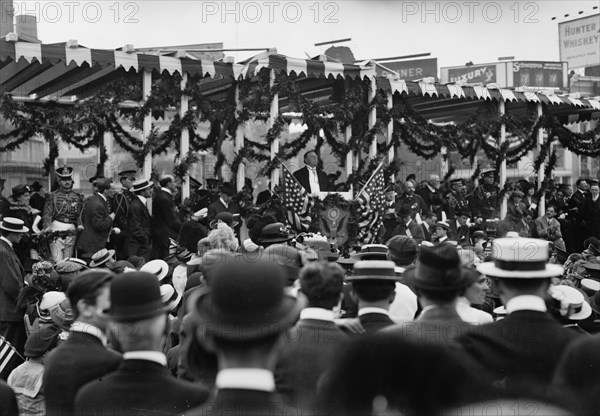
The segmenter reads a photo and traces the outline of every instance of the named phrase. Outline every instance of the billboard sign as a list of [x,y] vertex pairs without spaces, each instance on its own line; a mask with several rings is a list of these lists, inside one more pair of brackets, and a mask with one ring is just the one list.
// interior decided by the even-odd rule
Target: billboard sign
[[[401,61],[394,61],[381,63],[381,65],[399,74],[400,79],[404,80],[411,81],[428,77],[433,77],[437,78],[437,58],[430,58],[426,59]],[[391,72],[387,71],[379,66],[376,66],[377,76],[395,75]]]
[[565,22],[559,23],[559,46],[560,60],[568,62],[569,69],[580,68],[597,65],[600,65],[600,14],[589,16]]
[[496,82],[496,64],[489,64],[485,65],[476,65],[453,68],[447,68],[448,82],[464,85],[475,84],[487,84]]
[[565,65],[561,62],[522,61],[512,61],[512,67],[513,79],[512,86],[515,87],[527,86],[540,87],[557,88],[561,89],[565,87],[565,80],[568,76]]

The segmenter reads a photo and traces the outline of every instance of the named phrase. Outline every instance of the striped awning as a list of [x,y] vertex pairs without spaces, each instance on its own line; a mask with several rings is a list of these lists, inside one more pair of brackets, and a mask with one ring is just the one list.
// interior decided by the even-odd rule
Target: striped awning
[[586,108],[594,110],[600,109],[600,101],[596,100],[578,99],[565,96],[551,95],[534,92],[519,92],[507,89],[495,89],[483,87],[473,86],[445,85],[436,83],[428,83],[399,80],[395,80],[384,77],[376,77],[377,87],[383,91],[402,94],[428,96],[442,98],[449,98],[487,100],[502,100],[508,102],[514,101],[523,102],[539,102],[556,105],[568,105],[582,109]]
[[132,71],[136,73],[145,71],[175,74],[187,74],[191,77],[237,80],[242,77],[255,76],[261,68],[271,68],[278,72],[292,73],[317,78],[362,78],[376,75],[374,67],[342,64],[315,60],[296,59],[273,53],[260,54],[246,63],[230,63],[139,53],[132,51],[91,49],[79,46],[76,42],[45,44],[7,41],[4,36],[0,41],[0,59],[1,91],[19,97],[35,99],[57,99],[68,102],[84,99],[92,94],[101,86]]

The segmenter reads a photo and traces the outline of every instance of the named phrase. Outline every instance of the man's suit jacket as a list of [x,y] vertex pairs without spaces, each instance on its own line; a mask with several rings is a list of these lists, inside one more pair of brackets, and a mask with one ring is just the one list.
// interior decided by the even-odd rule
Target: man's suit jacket
[[122,361],[118,369],[101,380],[97,380],[89,383],[78,391],[75,401],[75,415],[109,415],[113,416],[154,415],[178,415],[205,402],[209,395],[209,391],[201,385],[178,379],[172,376],[167,368],[148,360],[129,359]]
[[431,241],[432,239],[433,227],[431,227],[428,229],[425,224],[426,223],[422,223],[421,225],[422,231],[423,229],[424,241],[432,242]]
[[240,214],[240,209],[239,205],[235,202],[231,201],[230,202],[227,207],[223,204],[219,198],[208,206],[208,213],[207,215],[209,223],[214,220],[217,214],[223,212],[228,212],[232,214]]
[[280,396],[274,393],[264,391],[241,389],[227,389],[218,389],[214,398],[184,414],[187,416],[230,416],[234,415],[255,416],[281,416],[290,414],[290,410],[287,405]]
[[463,225],[459,226],[455,220],[450,222],[451,233],[447,234],[450,236],[451,235],[454,240],[458,242],[459,245],[465,245],[470,244],[470,230],[468,225]]
[[105,248],[113,223],[110,213],[108,203],[99,194],[93,194],[87,201],[84,208],[82,218],[82,224],[84,228],[78,241],[78,248],[85,251],[86,255],[90,257],[99,250]]
[[19,310],[16,306],[16,300],[24,284],[24,270],[13,248],[3,240],[0,241],[0,322],[23,322],[24,310]]
[[340,330],[334,322],[314,319],[301,319],[294,327],[289,330],[284,343],[280,351],[275,373],[275,378],[277,391],[290,403],[298,403],[303,407],[313,405],[317,394],[317,385],[320,378],[330,367],[337,349],[348,337]]
[[583,202],[583,206],[581,212],[581,221],[585,223],[588,228],[587,232],[589,236],[593,236],[600,239],[600,196],[595,202],[592,199],[590,194]]
[[587,194],[577,190],[571,196],[568,201],[569,219],[576,220],[581,220],[581,213],[585,199],[586,199]]
[[128,229],[127,236],[128,256],[138,256],[143,257],[148,260],[151,248],[151,219],[147,208],[137,196],[131,201],[128,213]]
[[428,211],[430,211],[432,202],[431,199],[432,199],[432,195],[441,193],[438,191],[440,190],[433,190],[428,186],[423,186],[422,188],[417,190],[416,192],[423,200],[426,206]]
[[405,232],[407,231],[406,225],[402,222],[395,228],[393,232],[393,236],[400,235],[405,236],[409,236],[415,240],[419,245],[425,238],[423,228],[413,219],[409,224],[408,229],[409,233]]
[[163,190],[159,190],[154,193],[152,200],[152,216],[153,220],[152,235],[152,242],[153,258],[164,259],[168,254],[169,242],[169,238],[177,240],[182,223],[179,219],[175,204],[171,195]]
[[19,410],[15,394],[11,387],[8,386],[4,380],[0,380],[0,415],[19,415]]
[[[547,240],[553,241],[562,237],[561,229],[560,224],[556,218],[553,218],[550,220],[544,215],[535,220],[535,225],[536,233],[538,238],[549,239]],[[550,228],[554,230],[553,238],[549,238],[549,232]]]
[[44,380],[47,415],[72,415],[74,411],[74,402],[77,391],[88,382],[99,379],[116,369],[121,361],[121,355],[114,351],[106,349],[98,338],[89,334],[73,331],[67,340],[50,353],[45,362]]
[[361,336],[373,333],[378,331],[389,326],[394,325],[394,321],[388,316],[384,314],[380,313],[368,313],[358,316],[359,320],[365,331],[363,334],[355,334],[345,330],[345,333],[351,336],[355,336],[356,335]]
[[495,382],[501,382],[508,387],[517,389],[538,386],[542,391],[547,389],[559,359],[569,343],[578,338],[578,334],[563,327],[548,313],[536,311],[522,310],[511,313],[502,320],[485,325],[475,326],[469,334],[459,340],[472,358],[489,371],[491,379]]
[[[310,193],[311,191],[309,179],[309,172],[306,166],[294,172],[293,175],[304,188]],[[317,168],[317,174],[319,182],[320,191],[325,192],[329,191],[329,179],[326,173],[321,170]]]

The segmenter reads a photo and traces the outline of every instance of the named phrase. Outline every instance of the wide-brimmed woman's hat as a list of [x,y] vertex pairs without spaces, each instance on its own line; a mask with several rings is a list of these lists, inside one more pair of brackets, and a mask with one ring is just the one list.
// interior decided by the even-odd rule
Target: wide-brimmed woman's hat
[[168,312],[170,308],[163,303],[160,290],[159,283],[154,275],[141,271],[137,271],[119,275],[111,282],[110,299],[110,308],[106,312],[107,316],[118,322],[124,322],[137,321],[151,318]]
[[26,233],[30,230],[24,225],[24,221],[20,219],[12,217],[4,217],[0,225],[0,229],[11,232],[16,233]]
[[239,223],[236,219],[235,215],[228,212],[221,212],[216,215],[214,220],[209,223],[211,229],[216,229],[218,224],[218,223],[222,222],[229,226],[231,228],[235,228]]
[[503,238],[497,239],[492,242],[492,262],[479,263],[476,267],[479,272],[488,276],[500,278],[529,279],[558,277],[562,275],[564,270],[562,266],[554,264],[548,264],[549,256],[549,242],[545,240],[518,237],[520,238]]
[[261,232],[261,237],[260,242],[265,244],[280,243],[286,242],[292,239],[294,236],[289,235],[283,223],[272,223],[264,226]]
[[20,184],[12,188],[12,193],[11,198],[16,198],[26,193],[32,192],[31,191],[31,189],[26,185]]
[[203,291],[195,302],[195,311],[207,332],[218,338],[239,341],[256,340],[275,335],[284,331],[296,322],[300,312],[306,304],[306,298],[300,293],[297,298],[285,293],[282,267],[276,263],[265,261],[251,261],[240,257],[240,261],[223,263],[215,267],[209,289]]
[[112,260],[114,260],[115,250],[101,249],[93,255],[91,261],[89,265],[92,268],[99,267],[107,263]]

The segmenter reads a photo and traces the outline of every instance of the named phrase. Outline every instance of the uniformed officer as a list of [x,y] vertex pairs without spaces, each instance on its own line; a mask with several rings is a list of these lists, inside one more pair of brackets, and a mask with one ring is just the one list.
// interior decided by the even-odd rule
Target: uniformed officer
[[[192,212],[196,212],[204,208],[208,208],[211,204],[219,200],[220,196],[220,190],[219,192],[220,184],[219,179],[213,178],[206,179],[206,183],[207,191],[200,191],[197,196],[196,201],[192,203]],[[201,222],[208,227],[208,223],[204,217]]]
[[500,189],[494,182],[495,169],[488,169],[483,171],[481,175],[483,183],[476,188],[473,195],[472,206],[473,217],[479,222],[490,219],[499,218],[500,200]]
[[76,242],[77,229],[83,204],[83,194],[77,193],[72,190],[73,186],[73,168],[65,166],[56,170],[56,175],[58,179],[59,189],[47,195],[43,215],[45,231],[50,232],[63,232],[60,236],[49,243],[49,247],[54,261],[57,263],[67,258],[73,257],[73,254]]
[[450,179],[450,187],[449,191],[446,196],[446,205],[447,205],[445,210],[448,214],[448,218],[454,219],[458,216],[457,212],[462,211],[470,211],[470,209],[464,186],[464,180],[461,178]]
[[111,235],[111,242],[116,252],[117,260],[124,260],[128,258],[126,241],[127,233],[127,221],[130,202],[135,196],[130,190],[136,179],[137,170],[124,170],[118,173],[119,179],[122,186],[122,190],[114,196],[114,204],[113,208],[115,213],[114,226],[120,229],[121,233]]
[[411,218],[415,219],[417,213],[422,219],[429,210],[426,204],[421,196],[415,193],[415,184],[411,181],[407,181],[404,186],[404,193],[397,198],[396,205],[396,210],[399,211],[403,207],[408,207],[410,211]]

